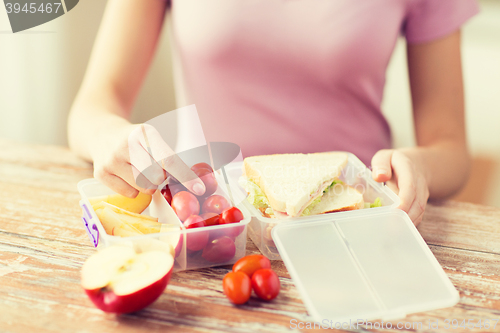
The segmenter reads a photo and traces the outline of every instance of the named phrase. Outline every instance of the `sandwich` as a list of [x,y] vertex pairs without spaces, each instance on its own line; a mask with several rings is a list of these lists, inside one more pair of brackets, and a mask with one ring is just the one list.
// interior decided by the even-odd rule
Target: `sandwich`
[[364,208],[365,204],[362,193],[342,182],[339,178],[348,161],[348,155],[343,152],[327,152],[323,153],[301,154],[283,154],[256,156],[245,158],[243,165],[243,176],[238,181],[248,194],[247,200],[267,217],[279,218],[303,216]]

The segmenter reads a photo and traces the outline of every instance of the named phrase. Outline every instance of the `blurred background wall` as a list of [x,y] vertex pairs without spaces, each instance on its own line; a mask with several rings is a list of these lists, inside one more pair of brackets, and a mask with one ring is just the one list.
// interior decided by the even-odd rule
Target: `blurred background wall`
[[[66,145],[66,122],[69,109],[81,82],[106,2],[102,0],[86,0],[80,2],[73,10],[56,20],[23,32],[12,34],[6,12],[0,9],[0,137],[25,142]],[[463,28],[463,63],[465,82],[467,113],[467,126],[469,145],[474,158],[473,170],[470,181],[456,199],[500,207],[500,0],[480,0],[482,11]],[[387,73],[387,84],[383,104],[383,109],[392,127],[394,144],[397,148],[415,144],[411,112],[404,42],[402,38],[398,43]],[[168,31],[163,31],[160,46],[134,109],[133,122],[142,122],[176,108],[172,77],[172,67]]]

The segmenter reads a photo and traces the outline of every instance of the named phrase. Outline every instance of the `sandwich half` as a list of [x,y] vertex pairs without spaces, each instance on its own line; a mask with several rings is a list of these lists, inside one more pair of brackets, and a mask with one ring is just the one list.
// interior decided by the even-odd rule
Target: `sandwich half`
[[341,182],[337,182],[328,188],[317,204],[310,208],[310,211],[305,215],[313,215],[333,212],[353,210],[364,208],[365,205],[362,193],[350,186]]
[[266,216],[279,218],[286,217],[292,217],[343,210],[362,208],[364,204],[362,194],[341,182],[339,177],[347,163],[348,155],[343,152],[327,152],[325,153],[301,154],[281,154],[247,157],[244,161],[244,175],[240,180],[240,184],[249,194],[248,200]]

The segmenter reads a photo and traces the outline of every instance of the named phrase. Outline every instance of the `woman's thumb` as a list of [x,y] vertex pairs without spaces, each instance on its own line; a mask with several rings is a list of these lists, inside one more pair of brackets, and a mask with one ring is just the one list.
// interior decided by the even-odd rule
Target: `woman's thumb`
[[375,181],[380,182],[386,182],[392,178],[392,170],[391,163],[392,155],[394,151],[393,149],[384,149],[378,151],[373,157],[371,162],[372,172],[372,176]]

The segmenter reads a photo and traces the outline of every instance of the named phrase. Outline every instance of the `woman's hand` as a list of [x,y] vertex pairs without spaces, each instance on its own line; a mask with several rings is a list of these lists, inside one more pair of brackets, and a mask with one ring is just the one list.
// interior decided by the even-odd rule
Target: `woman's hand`
[[416,225],[421,222],[427,199],[444,199],[456,193],[466,182],[471,163],[467,148],[465,132],[464,105],[460,50],[460,32],[456,31],[440,39],[425,43],[407,45],[407,51],[410,82],[417,147],[392,150],[382,150],[376,153],[372,160],[373,178],[377,181],[385,182],[398,193],[401,200],[400,209],[405,210]]
[[[169,173],[186,185],[188,189],[196,193],[204,193],[204,185],[182,161],[174,159],[176,156],[153,127],[146,125],[132,125],[129,121],[131,110],[154,54],[162,28],[168,1],[108,0],[103,18],[84,80],[70,112],[68,124],[68,139],[71,149],[83,158],[94,162],[94,176],[115,191],[129,197],[135,197],[139,192],[152,193],[165,180]],[[149,140],[149,146],[145,141],[144,132]]]
[[94,144],[89,148],[94,164],[94,177],[116,192],[131,198],[135,197],[140,191],[152,195],[156,190],[166,179],[169,174],[173,176],[186,186],[189,190],[198,195],[202,195],[206,191],[203,183],[163,140],[160,134],[153,126],[145,124],[135,125],[124,123],[118,126],[107,128],[98,137],[93,139]]
[[407,213],[416,226],[421,222],[429,196],[429,190],[426,178],[423,172],[412,159],[403,152],[395,149],[385,149],[377,152],[372,159],[372,175],[374,179],[379,182],[386,182],[389,188],[399,195],[401,201],[398,207]]

